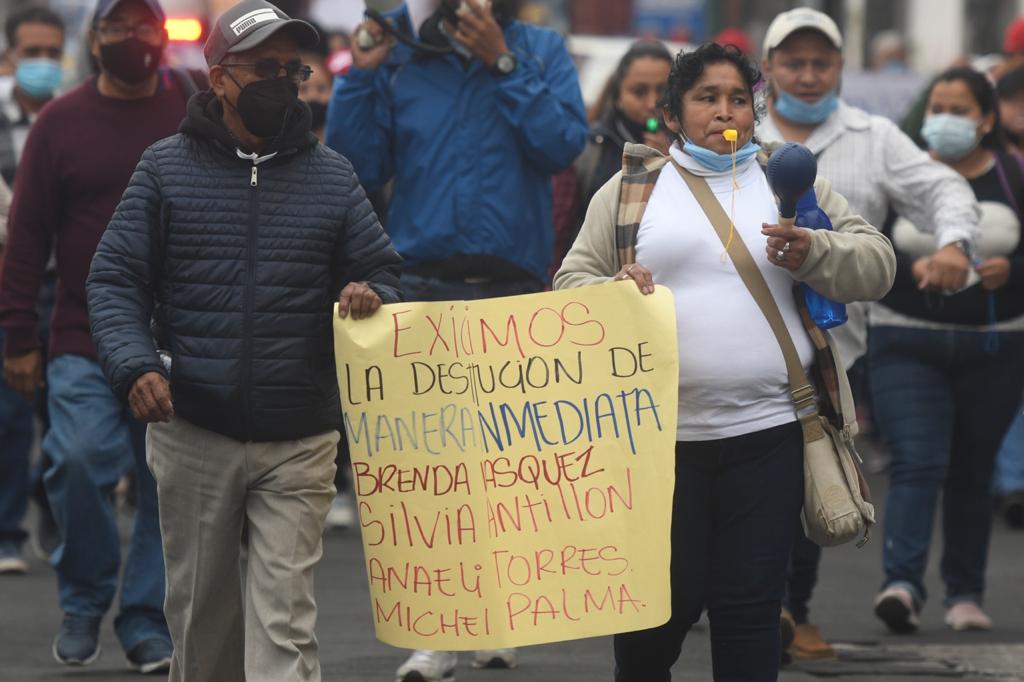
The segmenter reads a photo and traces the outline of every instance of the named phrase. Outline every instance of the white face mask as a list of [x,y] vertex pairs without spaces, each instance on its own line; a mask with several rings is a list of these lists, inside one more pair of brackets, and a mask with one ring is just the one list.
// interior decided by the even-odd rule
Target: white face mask
[[921,130],[921,134],[931,150],[944,159],[955,161],[963,158],[977,147],[979,140],[979,133],[980,121],[964,116],[943,113],[928,115]]

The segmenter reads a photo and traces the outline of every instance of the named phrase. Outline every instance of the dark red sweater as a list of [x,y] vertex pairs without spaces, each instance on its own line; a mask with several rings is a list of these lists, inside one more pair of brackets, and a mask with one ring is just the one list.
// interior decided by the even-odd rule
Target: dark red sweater
[[8,238],[0,282],[0,325],[6,333],[5,355],[16,357],[39,347],[36,305],[41,279],[54,244],[56,248],[58,281],[51,329],[50,358],[66,353],[96,358],[90,332],[84,287],[95,249],[144,150],[158,140],[174,134],[185,115],[186,94],[169,72],[163,72],[158,90],[153,97],[126,101],[99,95],[95,77],[47,105],[33,124],[18,168],[8,226]]

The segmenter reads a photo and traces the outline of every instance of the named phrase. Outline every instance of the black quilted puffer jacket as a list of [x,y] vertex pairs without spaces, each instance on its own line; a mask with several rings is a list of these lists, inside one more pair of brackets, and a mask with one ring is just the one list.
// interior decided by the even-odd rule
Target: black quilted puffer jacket
[[[386,303],[399,301],[400,259],[369,204],[350,163],[309,134],[309,110],[304,106],[274,145],[275,157],[257,163],[239,156],[236,145],[222,123],[220,104],[209,90],[193,96],[179,134],[157,142],[146,150],[96,250],[87,284],[91,330],[101,364],[114,392],[124,400],[137,377],[151,370],[169,376],[176,415],[199,426],[241,441],[274,441],[299,439],[337,428],[341,417],[332,342],[332,307],[345,283],[366,280]],[[171,354],[171,371],[165,372],[150,326],[154,316],[160,331],[159,346]]]

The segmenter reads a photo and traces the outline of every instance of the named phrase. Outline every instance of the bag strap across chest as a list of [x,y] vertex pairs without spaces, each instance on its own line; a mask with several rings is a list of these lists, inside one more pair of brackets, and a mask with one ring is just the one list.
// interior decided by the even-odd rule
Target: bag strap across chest
[[804,368],[792,337],[768,285],[743,239],[729,239],[731,221],[705,180],[675,164],[677,170],[711,223],[745,286],[757,304],[773,332],[782,352],[786,365],[792,399],[798,416],[804,429],[805,443],[825,437],[820,424],[815,391]]

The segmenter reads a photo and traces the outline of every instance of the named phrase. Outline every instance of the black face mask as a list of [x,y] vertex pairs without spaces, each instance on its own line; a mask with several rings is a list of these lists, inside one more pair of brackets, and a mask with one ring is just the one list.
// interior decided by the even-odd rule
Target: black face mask
[[232,105],[238,112],[243,124],[249,132],[260,138],[275,138],[285,129],[288,117],[298,110],[299,105],[297,84],[287,77],[255,81],[241,88],[236,104]]
[[312,116],[311,123],[311,131],[319,131],[326,125],[326,117],[328,105],[322,102],[310,101],[307,104],[311,111]]
[[118,79],[126,83],[133,84],[141,83],[154,73],[159,66],[163,50],[163,45],[153,45],[133,37],[116,43],[100,45],[100,57],[103,67]]

